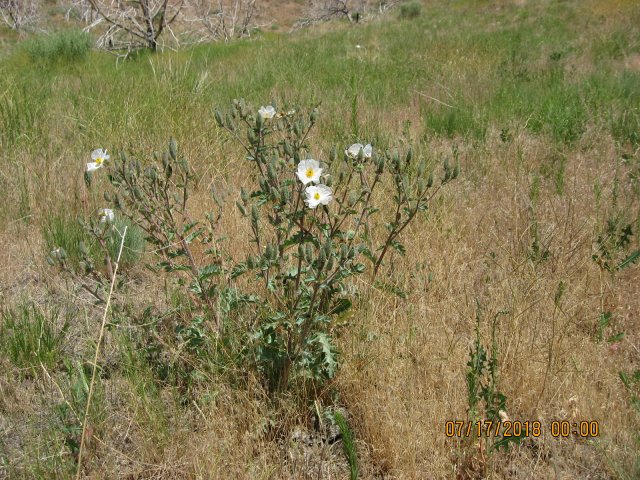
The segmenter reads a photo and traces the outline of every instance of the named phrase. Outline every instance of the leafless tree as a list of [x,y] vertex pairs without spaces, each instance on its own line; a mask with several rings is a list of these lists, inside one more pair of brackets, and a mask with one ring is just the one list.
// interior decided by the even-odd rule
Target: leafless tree
[[0,0],[0,19],[12,29],[19,30],[28,25],[33,23],[37,20],[40,6],[40,0]]
[[147,48],[154,51],[158,48],[160,36],[166,31],[171,32],[171,26],[178,17],[184,5],[184,0],[81,0],[87,3],[90,9],[88,15],[95,20],[86,29],[91,29],[106,23],[107,29],[98,40],[98,46],[109,50],[120,51],[129,51],[141,48]]
[[311,0],[307,17],[296,23],[295,28],[299,28],[317,23],[340,18],[347,18],[349,21],[357,23],[365,16],[375,13],[383,13],[401,1],[399,0]]
[[189,25],[186,33],[196,38],[196,42],[202,41],[219,40],[229,41],[231,39],[249,35],[257,9],[256,0],[187,0],[187,7],[184,19]]

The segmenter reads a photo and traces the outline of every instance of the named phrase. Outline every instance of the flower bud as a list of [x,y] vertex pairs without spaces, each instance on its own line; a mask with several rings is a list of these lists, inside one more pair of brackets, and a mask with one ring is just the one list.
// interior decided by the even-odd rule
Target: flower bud
[[258,210],[256,206],[254,205],[253,204],[251,208],[251,212],[252,222],[256,224],[257,224],[259,216]]
[[334,258],[333,256],[329,256],[327,261],[326,268],[327,271],[331,271],[333,269],[334,263]]
[[428,178],[427,184],[427,188],[431,188],[433,185],[434,180],[433,173],[431,173]]
[[215,114],[215,119],[219,127],[223,127],[224,123],[222,115],[220,111],[216,109]]
[[330,153],[329,158],[331,162],[335,161],[337,158],[337,149],[335,146],[331,149]]
[[345,244],[342,244],[340,250],[340,256],[341,260],[343,260],[347,258],[349,253],[348,248],[349,247]]
[[177,144],[175,139],[171,138],[169,144],[169,153],[174,161],[177,159]]
[[264,125],[264,120],[262,116],[263,115],[258,114],[256,117],[256,130],[261,131]]
[[249,197],[247,193],[244,189],[245,188],[241,188],[241,196],[242,202],[246,205],[249,199]]
[[317,108],[314,108],[311,113],[310,116],[310,120],[311,124],[315,124],[318,118],[319,114],[319,112]]
[[246,216],[246,210],[244,206],[241,202],[237,201],[236,204],[236,205],[240,212],[243,216]]
[[305,259],[307,262],[311,262],[313,258],[313,252],[312,248],[310,244],[307,244],[305,251]]

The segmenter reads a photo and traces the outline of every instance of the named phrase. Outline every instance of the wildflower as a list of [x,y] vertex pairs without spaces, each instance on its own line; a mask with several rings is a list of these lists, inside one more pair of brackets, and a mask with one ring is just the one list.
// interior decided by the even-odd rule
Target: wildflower
[[112,209],[104,208],[100,209],[99,213],[100,223],[110,223],[114,221],[115,215]]
[[259,110],[258,109],[258,114],[264,119],[271,119],[275,116],[276,112],[274,107],[270,105],[266,106],[261,106]]
[[306,198],[305,201],[310,209],[315,209],[319,205],[328,205],[333,198],[333,193],[330,187],[321,184],[314,186],[310,186],[305,189]]
[[106,150],[101,149],[97,149],[92,152],[91,157],[94,162],[87,163],[86,168],[87,172],[91,172],[96,170],[102,167],[105,161],[109,160],[110,156],[108,155]]
[[498,414],[501,420],[502,421],[504,422],[509,421],[509,418],[507,414],[504,410],[499,410]]
[[357,143],[350,146],[345,152],[346,155],[352,158],[358,158],[361,149],[363,152],[364,158],[370,159],[372,155],[372,147],[369,143],[365,146],[359,143]]
[[361,47],[361,45],[357,44],[355,47],[358,49],[362,48]]
[[318,183],[323,169],[320,166],[319,162],[315,160],[311,159],[301,161],[298,165],[298,169],[296,173],[300,181],[305,185],[311,182]]

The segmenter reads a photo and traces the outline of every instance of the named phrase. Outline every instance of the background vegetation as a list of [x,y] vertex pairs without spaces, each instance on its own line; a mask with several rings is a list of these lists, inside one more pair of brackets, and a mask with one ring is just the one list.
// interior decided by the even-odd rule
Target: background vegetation
[[[317,159],[328,158],[331,148],[357,142],[390,145],[418,144],[418,153],[434,163],[446,157],[460,159],[461,176],[443,191],[427,214],[405,232],[406,255],[384,265],[385,283],[357,285],[356,304],[339,339],[342,367],[325,392],[293,392],[274,401],[233,356],[239,339],[229,338],[222,348],[206,325],[193,325],[194,307],[169,278],[145,269],[152,256],[139,231],[125,250],[126,283],[109,321],[92,409],[85,473],[90,478],[347,478],[355,472],[362,478],[637,478],[640,474],[640,354],[638,266],[632,263],[640,229],[640,9],[634,0],[465,0],[441,1],[412,2],[379,18],[354,24],[339,21],[290,34],[265,32],[251,39],[155,54],[141,53],[125,62],[87,48],[87,36],[74,30],[20,40],[14,32],[1,31],[0,77],[0,305],[0,478],[67,478],[75,473],[79,428],[101,315],[93,301],[44,260],[53,247],[63,245],[74,262],[80,254],[74,247],[84,236],[73,219],[103,207],[103,199],[84,189],[83,170],[93,148],[109,148],[144,160],[174,137],[197,174],[197,190],[191,202],[194,217],[211,209],[211,188],[232,205],[246,184],[243,154],[215,123],[214,109],[240,97],[257,106],[275,102],[283,108],[318,105],[322,116],[312,139]],[[542,421],[543,435],[496,452],[476,439],[450,439],[444,435],[445,420],[465,419],[480,397],[470,398],[469,359],[480,347],[497,355],[497,383],[510,419]],[[549,425],[555,419],[599,421],[599,438],[552,438]],[[241,258],[242,218],[235,212],[221,219],[229,254]],[[333,424],[348,442],[323,442]],[[189,323],[195,330],[175,329]]]

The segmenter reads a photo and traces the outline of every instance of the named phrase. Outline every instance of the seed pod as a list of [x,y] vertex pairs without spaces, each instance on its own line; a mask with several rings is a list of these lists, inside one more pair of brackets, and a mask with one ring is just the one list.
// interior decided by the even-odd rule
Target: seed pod
[[169,144],[169,152],[171,156],[174,161],[177,160],[177,144],[175,139],[171,138]]
[[256,144],[258,140],[256,135],[255,134],[254,130],[249,129],[247,133],[247,136],[249,143],[253,145]]
[[421,177],[423,176],[426,169],[426,163],[424,159],[421,159],[418,165],[417,172],[418,176]]
[[140,201],[143,199],[143,195],[141,189],[137,186],[135,186],[133,190],[134,196],[136,200]]
[[294,134],[298,137],[300,137],[302,133],[302,129],[301,122],[295,122],[293,126]]
[[324,245],[323,248],[325,252],[325,254],[328,258],[331,254],[332,250],[332,242],[330,237]]
[[252,256],[248,256],[246,262],[247,266],[249,269],[253,269],[256,267],[256,263],[254,257]]
[[215,114],[215,119],[219,127],[223,127],[224,123],[222,115],[220,111],[216,109]]
[[378,174],[382,174],[384,170],[385,162],[385,156],[379,156],[377,160],[377,165],[376,163],[377,168],[377,172]]
[[358,197],[355,192],[351,192],[349,195],[348,201],[348,205],[349,207],[353,207],[356,203],[358,201]]
[[267,173],[268,177],[271,181],[275,181],[276,179],[275,163],[269,163],[267,166]]
[[348,257],[349,259],[353,259],[355,256],[355,250],[352,246],[349,250]]
[[326,261],[326,255],[324,249],[321,249],[318,258],[318,268],[321,270],[324,265]]

